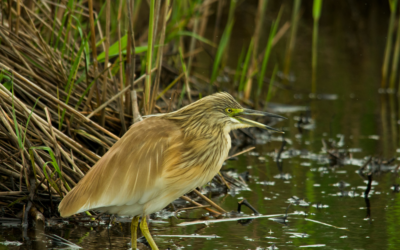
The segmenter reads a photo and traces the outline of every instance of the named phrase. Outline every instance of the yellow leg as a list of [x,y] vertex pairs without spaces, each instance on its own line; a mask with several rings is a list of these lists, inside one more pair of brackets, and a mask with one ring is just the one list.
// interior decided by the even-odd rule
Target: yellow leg
[[131,240],[132,250],[136,250],[137,248],[137,231],[139,219],[139,216],[134,216],[131,223]]
[[149,231],[148,225],[147,224],[146,217],[144,214],[142,217],[142,220],[140,224],[140,228],[143,234],[147,240],[152,250],[159,250]]

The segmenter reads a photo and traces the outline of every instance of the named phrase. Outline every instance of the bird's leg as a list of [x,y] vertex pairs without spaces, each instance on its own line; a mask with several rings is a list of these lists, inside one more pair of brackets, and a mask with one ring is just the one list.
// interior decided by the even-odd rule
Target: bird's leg
[[139,216],[134,216],[131,223],[131,242],[132,250],[136,250],[137,248],[137,233],[139,218]]
[[140,224],[140,228],[143,234],[147,240],[152,250],[159,250],[159,249],[156,244],[150,233],[147,223],[146,219],[146,215],[143,215],[142,218],[142,220]]

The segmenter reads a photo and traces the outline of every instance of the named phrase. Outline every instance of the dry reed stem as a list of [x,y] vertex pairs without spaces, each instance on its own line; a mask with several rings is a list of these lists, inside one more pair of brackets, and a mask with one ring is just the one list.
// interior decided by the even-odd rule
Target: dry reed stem
[[133,114],[134,114],[133,118],[133,122],[136,123],[142,121],[143,119],[140,114],[138,108],[137,99],[137,95],[135,90],[133,90],[131,95],[132,95]]
[[263,22],[264,12],[266,11],[266,7],[268,0],[259,0],[258,3],[258,11],[255,18],[255,23],[256,25],[253,36],[254,42],[253,46],[251,66],[249,68],[247,74],[247,82],[245,85],[244,94],[243,98],[247,100],[250,96],[252,87],[253,79],[253,73],[258,70],[258,62],[257,58],[258,52],[258,46]]
[[[135,42],[145,41],[149,36],[148,29],[141,33],[140,38],[135,40],[132,21],[138,16],[132,13],[133,1],[127,0],[129,22],[126,67],[126,84],[124,89],[122,71],[123,57],[121,44],[119,50],[119,59],[108,68],[107,62],[100,64],[97,60],[98,49],[105,51],[109,50],[111,40],[109,22],[102,28],[100,22],[94,23],[98,16],[93,9],[93,0],[88,0],[89,9],[75,2],[77,9],[69,10],[66,23],[61,23],[66,7],[66,0],[60,5],[48,0],[25,2],[17,0],[20,6],[16,8],[11,3],[16,1],[1,2],[0,7],[2,19],[0,23],[0,35],[3,41],[0,47],[0,74],[13,77],[14,95],[3,85],[4,81],[0,83],[1,114],[0,121],[0,155],[5,156],[0,162],[0,174],[17,180],[23,178],[19,182],[21,195],[31,193],[26,191],[32,183],[29,149],[33,147],[46,146],[52,150],[66,183],[73,187],[100,158],[95,152],[101,148],[108,149],[120,138],[115,135],[131,119],[135,122],[141,120],[140,112],[144,102],[143,91],[138,89],[139,97],[133,87],[144,79],[146,74],[134,80],[136,71],[135,64],[139,57],[135,58]],[[162,81],[165,75],[167,79],[177,76],[179,72],[175,67],[170,65],[169,46],[154,48],[155,40],[163,46],[167,35],[168,19],[171,10],[169,2],[157,1],[156,14],[163,2],[162,15],[155,15],[154,22],[152,50],[158,50],[155,68],[151,68],[151,73],[158,69],[152,91],[153,101],[149,104],[159,112],[172,111],[177,94],[169,101],[165,99],[156,102],[162,86],[169,80]],[[58,193],[45,177],[43,167],[50,176],[56,172],[52,166],[44,163],[52,160],[47,151],[32,149],[33,164],[36,175],[36,192],[49,191],[53,198],[59,197]],[[193,31],[204,28],[209,14],[210,4],[216,1],[212,0],[194,7],[196,11],[202,11],[201,23]],[[75,71],[73,64],[83,43],[86,37],[91,50],[90,62],[86,63],[87,55],[81,54]],[[27,126],[25,146],[20,152],[14,124],[21,131],[25,131],[26,121],[32,111],[30,121]],[[80,27],[70,15],[75,15],[82,22],[86,22],[91,38],[83,30],[83,37],[73,40]],[[64,90],[71,71],[75,74],[71,80],[76,83],[71,95]],[[60,178],[56,175],[49,180],[57,183],[61,196],[67,192]],[[188,55],[191,66],[194,57],[201,49],[197,50],[192,45]],[[107,119],[103,126],[91,120],[95,116],[101,117],[104,113],[103,120]],[[120,62],[119,78],[111,76],[111,70],[115,70]],[[49,4],[59,8],[58,15],[54,17]],[[120,45],[121,43],[121,25],[116,25]],[[198,83],[197,78],[187,76],[188,83]],[[62,108],[66,110],[65,121],[60,122]],[[55,39],[59,39],[60,43],[67,41],[72,43],[55,46]],[[118,20],[122,21],[122,5],[119,5]],[[105,20],[111,21],[111,16],[107,7]],[[8,8],[9,16],[2,16],[4,8]],[[103,40],[102,31],[106,29],[106,39]],[[2,183],[8,191],[15,192],[9,187]],[[180,93],[180,89],[173,89],[174,93]],[[65,47],[65,53],[61,53],[61,47]],[[188,36],[186,41],[194,42]],[[13,101],[15,110],[11,113]],[[221,214],[209,208],[212,213]],[[188,24],[192,17],[187,17]],[[101,45],[96,49],[96,42]],[[102,73],[99,68],[105,68]],[[194,90],[194,96],[199,91]],[[18,120],[16,125],[13,119]]]
[[107,130],[92,121],[84,116],[79,112],[78,111],[62,102],[61,102],[50,94],[49,94],[34,83],[30,81],[24,77],[7,66],[1,63],[0,62],[0,67],[14,74],[17,78],[21,80],[32,88],[36,90],[38,92],[45,98],[56,103],[67,110],[74,114],[81,119],[86,122],[87,122],[103,132],[113,138],[118,140],[119,138]]
[[223,213],[227,213],[224,209],[219,206],[211,200],[202,194],[198,190],[194,189],[193,192],[194,192],[198,195],[203,199],[213,206],[215,208],[221,212]]
[[[97,51],[96,47],[95,34],[95,27],[93,15],[94,15],[93,8],[93,0],[88,0],[89,8],[89,19],[90,23],[91,39],[91,44],[93,61],[93,65],[94,75],[97,76],[98,72]],[[97,87],[96,81],[94,85],[90,90],[89,95],[86,101],[86,104],[84,108],[85,112],[89,106],[91,100],[93,96],[94,91],[98,88]]]
[[[55,128],[54,129],[57,138],[65,143],[83,156],[90,161],[94,163],[98,162],[97,161],[100,157],[96,155],[92,152],[88,150],[78,143],[73,140],[63,133]],[[47,129],[43,127],[43,125],[47,125],[47,122],[46,122],[39,116],[37,114],[33,113],[31,118],[34,123],[39,126],[42,130],[47,136],[47,137],[51,137],[48,133]],[[6,89],[1,84],[0,86],[1,90],[0,92],[3,96],[11,98],[12,94]],[[16,104],[24,108],[24,110],[28,113],[30,113],[31,109],[30,111],[19,99],[15,97],[14,100]]]
[[[106,0],[106,24],[105,31],[106,29],[105,49],[105,61],[104,63],[105,67],[108,67],[109,59],[110,36],[110,29],[111,9],[111,0]],[[107,90],[108,80],[108,76],[109,72],[107,70],[104,74],[104,79],[102,91],[102,97],[101,101],[102,103],[106,102]],[[103,128],[105,125],[105,110],[102,110],[101,115],[100,124]]]
[[217,217],[221,216],[221,213],[218,212],[214,210],[207,207],[205,207],[199,203],[195,201],[184,195],[185,196],[181,196],[180,198],[192,203],[193,204],[197,206],[201,207],[209,212],[210,212],[217,216]]
[[[119,55],[119,75],[120,89],[122,90],[124,86],[123,81],[123,59],[122,55],[121,34],[121,21],[123,1],[120,1],[120,3],[118,11],[118,18],[117,31],[118,35]],[[121,133],[124,134],[127,130],[124,114],[125,114],[123,99],[123,96],[121,96],[118,103],[119,115],[121,122],[122,129]]]
[[159,41],[159,45],[161,45],[162,46],[158,48],[157,59],[156,61],[158,66],[157,74],[154,85],[152,95],[151,105],[152,105],[150,110],[152,114],[157,99],[156,96],[158,96],[158,91],[160,83],[160,79],[161,75],[163,60],[163,54],[164,46],[165,36],[167,21],[167,15],[170,3],[170,0],[167,0],[164,5],[163,10],[164,8],[163,19],[163,24],[161,34]]
[[[118,93],[111,98],[100,106],[97,109],[92,112],[87,116],[85,117],[88,119],[92,117],[94,115],[100,111],[104,109],[112,102],[116,99],[121,96],[131,88],[131,86],[127,86]],[[134,85],[141,81],[145,79],[146,75],[144,75],[140,77],[135,81],[134,80]],[[153,68],[151,72],[153,72],[157,70],[157,68]]]
[[[133,31],[134,23],[132,12],[134,1],[132,0],[127,0],[126,5],[127,3],[128,25],[128,34],[127,49],[126,72],[126,81],[127,81],[126,85],[130,87],[130,99],[127,92],[127,108],[132,111],[128,113],[132,113],[133,117],[138,117],[134,105],[134,98],[133,94],[137,92],[134,92],[135,67],[135,46],[134,29]],[[136,101],[138,99],[135,99],[135,103]],[[129,104],[130,101],[131,107]]]

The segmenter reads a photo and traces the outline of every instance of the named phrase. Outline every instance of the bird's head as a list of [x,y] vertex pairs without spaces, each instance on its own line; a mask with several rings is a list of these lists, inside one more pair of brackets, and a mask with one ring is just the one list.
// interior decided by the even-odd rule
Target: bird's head
[[198,131],[208,132],[206,130],[211,131],[215,129],[221,129],[229,132],[232,130],[241,128],[258,127],[264,129],[284,133],[281,131],[269,126],[243,117],[244,115],[253,116],[262,116],[287,119],[285,117],[265,112],[243,108],[231,95],[225,92],[221,92],[203,98],[195,102],[167,115],[171,119],[178,121],[185,130],[193,132],[197,130]]

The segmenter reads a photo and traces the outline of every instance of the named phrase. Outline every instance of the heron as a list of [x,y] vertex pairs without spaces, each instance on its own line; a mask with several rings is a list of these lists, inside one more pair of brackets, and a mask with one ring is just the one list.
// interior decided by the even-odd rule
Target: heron
[[131,224],[131,235],[132,249],[136,249],[137,229],[141,215],[140,229],[153,250],[158,248],[150,233],[146,220],[146,216],[163,209],[173,201],[183,195],[209,182],[220,170],[226,158],[231,147],[230,131],[241,128],[256,127],[273,131],[282,132],[277,129],[243,117],[243,115],[280,118],[284,117],[270,113],[243,108],[231,95],[226,92],[222,92],[207,96],[174,112],[151,116],[131,126],[129,130],[113,145],[68,194],[64,197],[59,206],[59,211],[62,217],[66,217],[89,210],[94,210],[113,214],[133,216]]

